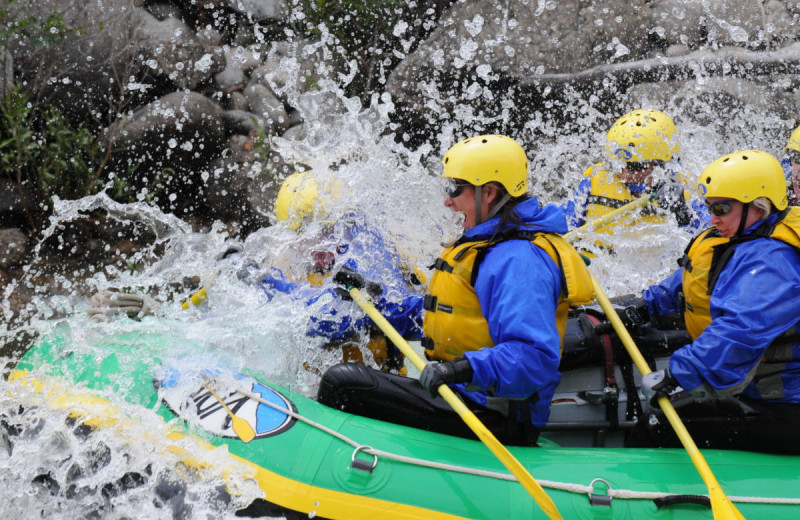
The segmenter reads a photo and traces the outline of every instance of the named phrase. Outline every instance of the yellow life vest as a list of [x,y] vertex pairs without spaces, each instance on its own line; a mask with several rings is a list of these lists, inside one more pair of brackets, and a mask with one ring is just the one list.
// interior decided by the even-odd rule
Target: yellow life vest
[[[684,268],[682,283],[684,299],[684,315],[687,331],[693,340],[699,336],[711,322],[710,305],[711,294],[716,280],[724,266],[723,256],[729,258],[733,251],[729,251],[727,255],[723,255],[718,247],[730,243],[731,239],[720,237],[715,228],[710,228],[698,235],[689,245],[681,262]],[[767,237],[779,240],[800,249],[800,207],[789,207],[782,219],[770,228],[761,228],[753,233],[745,236],[745,240],[750,240]],[[730,247],[734,248],[742,241],[733,243]]]
[[[498,242],[476,241],[457,244],[446,249],[436,262],[424,306],[426,310],[423,323],[425,354],[430,359],[448,361],[461,357],[466,352],[494,346],[486,319],[483,315],[479,300],[473,286],[476,270],[489,248]],[[544,250],[557,265],[562,275],[562,290],[555,317],[562,348],[569,306],[589,304],[594,300],[594,291],[589,273],[582,258],[560,235],[548,233],[536,233],[531,242]]]
[[[590,189],[587,201],[584,218],[587,221],[595,220],[635,200],[627,185],[619,179],[617,175],[610,172],[604,164],[600,163],[588,168],[584,173],[584,177],[590,177]],[[611,235],[615,234],[613,229],[620,224],[629,226],[639,222],[663,223],[666,219],[659,211],[656,204],[651,204],[644,207],[636,219],[623,219],[597,229],[596,231]]]

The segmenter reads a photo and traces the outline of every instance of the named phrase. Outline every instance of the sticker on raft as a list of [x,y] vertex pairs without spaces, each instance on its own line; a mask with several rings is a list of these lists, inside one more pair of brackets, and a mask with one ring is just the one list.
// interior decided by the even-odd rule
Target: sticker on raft
[[[297,420],[281,411],[277,410],[261,401],[270,403],[281,409],[296,412],[296,408],[290,400],[274,389],[250,377],[238,375],[214,373],[194,374],[189,375],[170,368],[163,378],[155,384],[161,388],[162,398],[169,409],[192,425],[197,426],[217,436],[229,438],[239,438],[234,430],[231,414],[248,423],[255,433],[255,439],[273,436],[284,432],[293,426]],[[240,393],[240,388],[244,393],[254,394],[250,396]]]

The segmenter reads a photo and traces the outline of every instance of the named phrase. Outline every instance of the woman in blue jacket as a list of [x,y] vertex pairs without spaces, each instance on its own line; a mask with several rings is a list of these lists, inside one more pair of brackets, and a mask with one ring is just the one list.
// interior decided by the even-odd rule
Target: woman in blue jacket
[[[689,393],[696,398],[677,410],[700,447],[800,453],[800,336],[797,331],[800,319],[800,208],[787,207],[787,192],[782,165],[768,153],[751,150],[726,155],[711,163],[700,176],[698,187],[712,215],[711,228],[701,233],[690,243],[679,270],[661,283],[648,288],[643,294],[650,315],[663,315],[683,310],[688,333],[694,341],[672,354],[667,369],[652,373],[642,380],[646,395]],[[654,410],[640,420],[629,444],[637,446],[679,446],[678,442],[660,411]]]
[[454,435],[475,436],[439,396],[434,397],[440,384],[450,384],[502,442],[519,445],[535,445],[540,427],[546,423],[553,394],[560,379],[558,365],[569,306],[594,300],[588,271],[579,255],[559,236],[568,230],[563,212],[554,205],[540,206],[538,200],[527,195],[528,163],[523,149],[513,139],[495,134],[470,138],[453,146],[444,157],[444,177],[450,180],[445,205],[463,216],[464,235],[437,258],[428,293],[424,298],[423,343],[428,358],[438,362],[427,364],[418,381],[379,373],[357,365],[345,364],[330,368],[321,381],[319,399],[326,404],[358,414]]

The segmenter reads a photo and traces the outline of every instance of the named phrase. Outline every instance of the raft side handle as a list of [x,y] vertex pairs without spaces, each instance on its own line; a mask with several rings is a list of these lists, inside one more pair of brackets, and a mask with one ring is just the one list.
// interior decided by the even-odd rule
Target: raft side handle
[[[605,479],[599,478],[595,478],[589,485],[589,490],[588,495],[591,506],[600,506],[611,507],[612,498],[611,493],[611,485]],[[607,490],[605,495],[600,495],[594,494],[594,486],[596,482],[601,482],[605,484]]]
[[[361,445],[356,447],[351,456],[351,468],[367,472],[372,473],[377,465],[378,461],[378,456],[374,453],[368,453],[368,450],[372,450],[372,447],[365,445]],[[357,458],[358,451],[362,451],[373,456],[373,460],[371,462]]]

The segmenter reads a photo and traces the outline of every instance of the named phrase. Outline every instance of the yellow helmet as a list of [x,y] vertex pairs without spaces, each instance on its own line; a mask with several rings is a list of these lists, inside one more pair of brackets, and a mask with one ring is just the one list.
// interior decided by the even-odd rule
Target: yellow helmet
[[490,182],[499,182],[511,196],[516,197],[526,193],[528,186],[528,162],[523,148],[512,138],[501,135],[481,135],[461,141],[450,148],[444,156],[443,161],[444,168],[443,177],[452,178],[466,181],[473,185],[480,186]]
[[662,111],[638,109],[622,116],[612,125],[607,134],[607,139],[610,143],[606,146],[612,160],[620,160],[628,162],[668,161],[680,152],[680,146],[677,139],[677,129],[671,118]]
[[698,180],[698,191],[702,197],[718,197],[729,198],[748,203],[759,197],[767,197],[779,211],[785,209],[788,204],[786,183],[783,169],[779,161],[771,155],[765,152],[756,150],[747,150],[729,154],[719,158],[708,165],[703,171]]
[[288,221],[287,226],[294,230],[300,229],[301,225],[315,217],[315,212],[319,210],[317,206],[319,197],[318,183],[309,172],[296,172],[285,179],[277,196],[275,204],[276,217],[279,222]]
[[789,139],[786,146],[786,150],[794,150],[800,152],[800,126],[794,130]]

